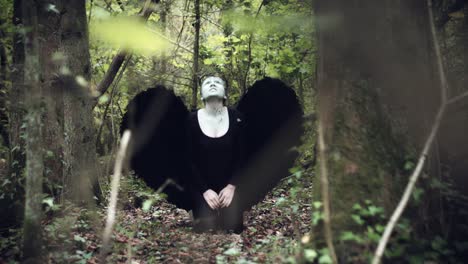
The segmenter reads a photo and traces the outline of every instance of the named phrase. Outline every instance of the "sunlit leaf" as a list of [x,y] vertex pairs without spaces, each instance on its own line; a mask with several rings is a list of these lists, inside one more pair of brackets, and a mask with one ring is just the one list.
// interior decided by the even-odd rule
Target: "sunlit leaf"
[[313,262],[318,255],[316,251],[312,249],[305,249],[304,252],[304,258],[309,262]]
[[136,18],[116,17],[98,21],[94,24],[91,25],[91,36],[95,39],[103,41],[116,48],[122,48],[141,55],[159,55],[169,47],[169,42],[162,36],[164,35],[155,29],[149,29],[144,22]]
[[235,248],[231,248],[227,250],[222,254],[224,254],[230,256],[236,256],[240,254],[240,253],[239,249]]
[[154,201],[151,199],[147,199],[149,200],[146,200],[143,202],[142,209],[144,212],[148,212],[150,209]]
[[46,197],[48,198],[44,198],[42,202],[44,204],[48,205],[49,207],[53,207],[54,203],[54,199],[51,197]]

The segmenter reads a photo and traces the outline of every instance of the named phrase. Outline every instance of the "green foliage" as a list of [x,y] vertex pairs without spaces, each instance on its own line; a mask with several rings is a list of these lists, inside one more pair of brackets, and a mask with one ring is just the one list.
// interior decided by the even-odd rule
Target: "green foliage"
[[97,21],[91,25],[91,36],[96,39],[102,40],[113,46],[115,48],[121,48],[132,51],[134,53],[145,55],[151,55],[160,54],[169,47],[167,41],[160,32],[156,31],[156,29],[150,30],[139,20],[135,18],[116,17],[114,18],[109,18],[101,21]]

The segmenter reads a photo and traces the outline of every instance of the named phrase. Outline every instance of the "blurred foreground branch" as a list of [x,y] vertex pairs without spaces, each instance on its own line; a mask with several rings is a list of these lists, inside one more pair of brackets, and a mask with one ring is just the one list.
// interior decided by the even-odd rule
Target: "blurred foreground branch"
[[324,228],[324,234],[327,246],[329,250],[330,255],[334,264],[338,263],[333,243],[333,239],[332,235],[330,219],[330,200],[328,176],[327,161],[327,150],[324,138],[324,134],[323,121],[319,118],[318,125],[318,136],[319,158],[320,173],[322,196],[323,208],[324,218],[323,216]]
[[[116,56],[113,59],[108,69],[100,83],[98,85],[96,91],[101,95],[105,93],[110,86],[114,80],[122,65],[126,58],[130,54],[124,50],[120,50]],[[151,2],[159,3],[159,0],[146,0],[144,6],[140,12],[139,15],[146,21],[153,12],[153,8],[151,8]]]
[[118,192],[120,183],[120,179],[124,163],[127,150],[131,136],[130,130],[125,130],[122,137],[119,149],[117,155],[114,168],[114,173],[112,177],[110,199],[108,208],[107,213],[107,217],[105,229],[104,229],[102,246],[99,259],[100,259],[100,263],[105,263],[105,259],[107,254],[110,247],[110,239],[112,232],[113,226],[115,221],[117,198],[118,200]]

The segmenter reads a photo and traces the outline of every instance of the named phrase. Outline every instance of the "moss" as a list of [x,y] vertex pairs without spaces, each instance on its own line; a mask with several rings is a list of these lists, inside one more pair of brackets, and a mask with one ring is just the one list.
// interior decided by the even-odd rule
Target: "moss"
[[367,199],[374,201],[377,205],[387,207],[392,204],[394,190],[399,184],[400,180],[398,176],[405,161],[406,153],[404,137],[395,133],[391,127],[391,121],[379,102],[375,87],[371,87],[367,81],[362,81],[344,84],[350,88],[341,96],[341,100],[338,104],[335,119],[335,128],[333,138],[333,144],[330,148],[329,162],[330,180],[330,187],[332,202],[332,220],[335,230],[343,230],[351,227],[350,215],[352,206],[356,203],[360,203]]

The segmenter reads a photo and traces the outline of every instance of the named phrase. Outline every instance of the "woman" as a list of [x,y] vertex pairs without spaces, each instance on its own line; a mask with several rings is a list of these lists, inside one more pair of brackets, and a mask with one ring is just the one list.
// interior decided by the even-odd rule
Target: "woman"
[[243,228],[242,211],[238,204],[238,195],[239,173],[242,165],[243,151],[243,135],[244,119],[238,111],[224,106],[225,96],[225,82],[219,77],[211,76],[202,81],[201,96],[204,103],[204,108],[190,114],[188,122],[189,157],[193,175],[192,191],[195,204],[193,212],[194,216],[194,230],[198,232],[212,230],[226,230],[240,233]]

